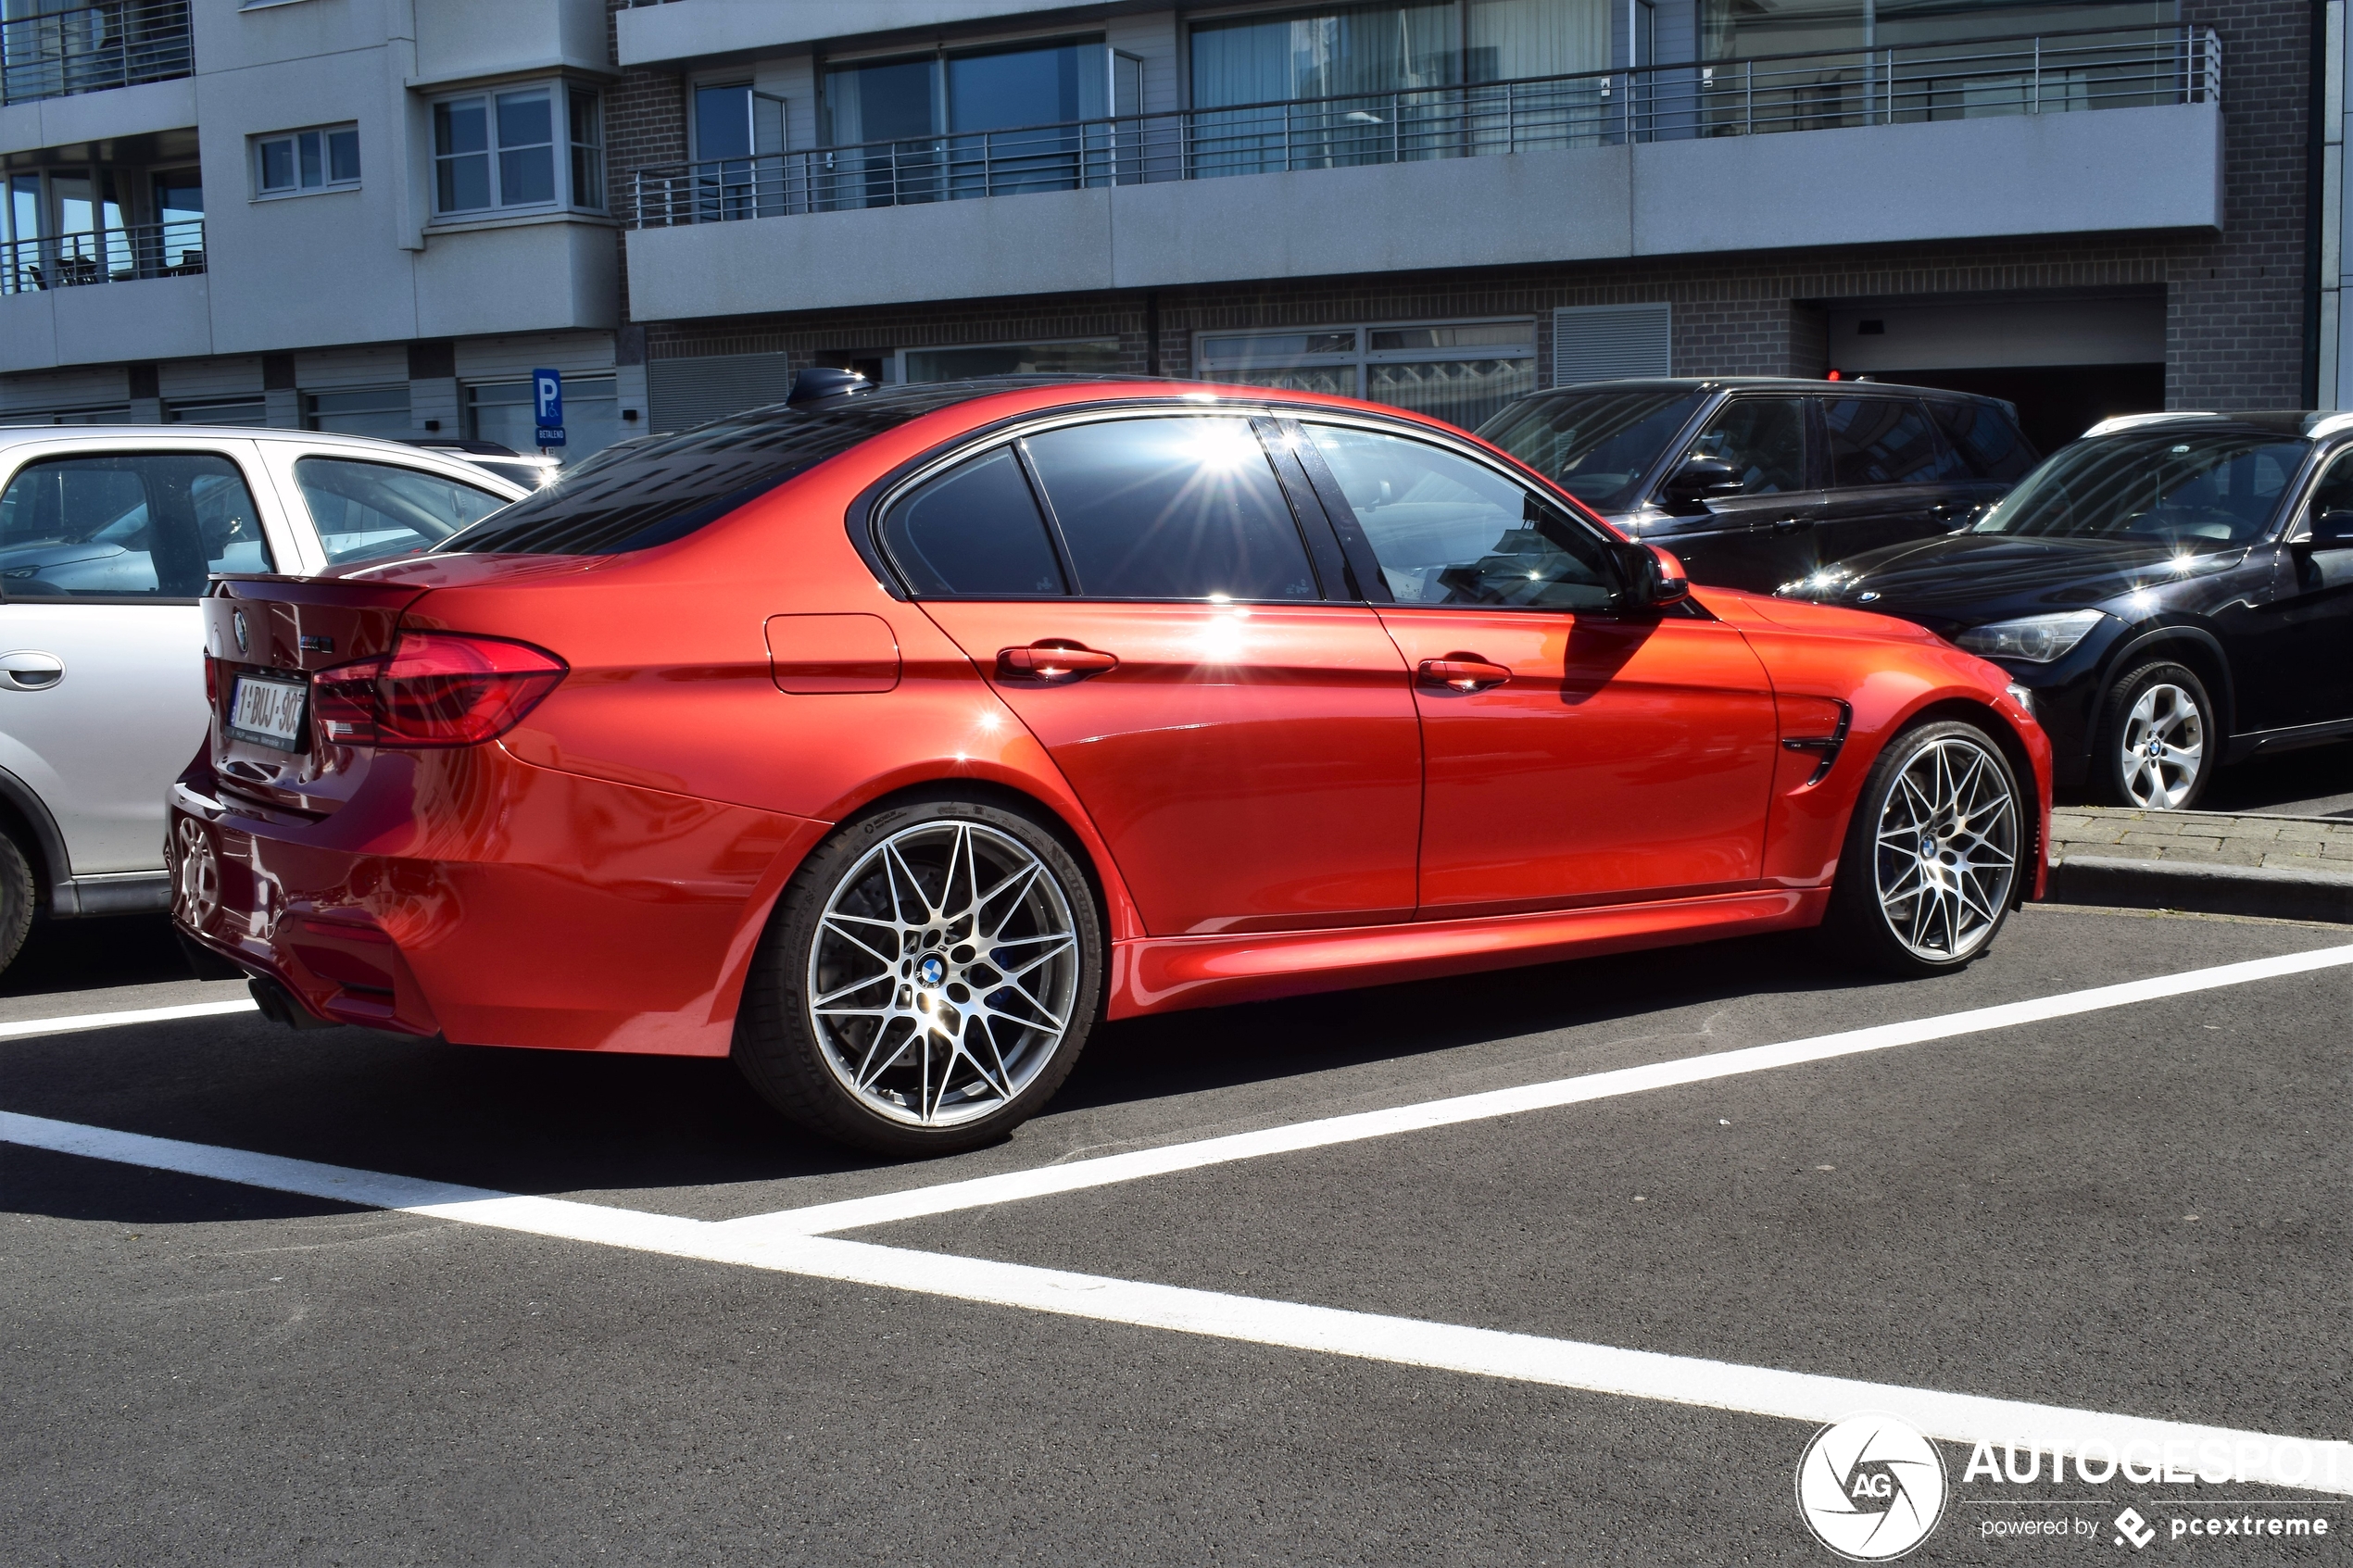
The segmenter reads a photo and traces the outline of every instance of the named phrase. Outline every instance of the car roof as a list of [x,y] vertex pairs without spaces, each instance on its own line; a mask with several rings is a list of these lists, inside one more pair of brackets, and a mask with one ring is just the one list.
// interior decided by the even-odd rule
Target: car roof
[[1986,395],[1890,382],[1762,376],[1623,378],[1566,383],[1526,395],[1535,398],[1563,393],[1583,393],[1606,390],[1680,392],[1762,389],[1818,394],[1851,391],[1920,395],[2000,405],[2005,401]]
[[322,432],[184,423],[181,424],[0,425],[0,451],[27,444],[64,441],[142,441],[168,438],[175,441],[216,439],[298,442],[308,446],[349,449],[355,457],[363,456],[382,460],[396,458],[412,466],[426,467],[447,464],[520,490],[524,488],[483,470],[461,454],[436,448],[420,448],[407,443]]
[[2083,433],[2086,439],[2135,431],[2229,428],[2258,431],[2280,435],[2318,439],[2353,430],[2353,413],[2290,409],[2230,411],[2182,410],[2120,416],[2097,422]]

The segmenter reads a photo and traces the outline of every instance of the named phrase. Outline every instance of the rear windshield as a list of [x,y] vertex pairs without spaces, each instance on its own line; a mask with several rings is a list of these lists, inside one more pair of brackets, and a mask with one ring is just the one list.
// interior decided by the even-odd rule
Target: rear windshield
[[992,391],[1036,383],[1026,381],[953,383],[859,394],[793,408],[778,405],[746,411],[682,433],[640,438],[597,454],[553,483],[445,540],[435,553],[605,555],[645,549],[684,537],[807,470],[915,418]]
[[1558,393],[1509,404],[1477,433],[1554,482],[1579,499],[1604,511],[1617,508],[1708,395],[1687,389],[1617,390]]

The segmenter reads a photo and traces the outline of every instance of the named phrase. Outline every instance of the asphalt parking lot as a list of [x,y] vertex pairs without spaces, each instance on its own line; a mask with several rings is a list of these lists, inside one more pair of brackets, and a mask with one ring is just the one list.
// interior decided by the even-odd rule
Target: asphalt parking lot
[[[238,1010],[44,1034],[42,1020],[234,1002],[239,989],[177,979],[161,928],[126,921],[57,929],[0,985],[0,1287],[6,1300],[0,1532],[12,1563],[1831,1562],[1793,1499],[1798,1459],[1821,1421],[1872,1407],[1938,1424],[1951,1499],[1915,1562],[2190,1554],[2209,1561],[2331,1561],[2353,1526],[2353,1468],[2334,1486],[1969,1479],[1972,1436],[2007,1436],[2024,1407],[2100,1431],[2353,1437],[2345,1295],[2352,931],[2284,922],[2037,907],[1965,973],[1911,985],[1860,978],[1781,937],[1139,1022],[1102,1030],[1056,1106],[1004,1145],[932,1165],[882,1165],[796,1140],[719,1063],[486,1052],[341,1030],[293,1035]],[[2326,1537],[2174,1537],[2169,1522],[2221,1513],[2329,1521]],[[2129,1506],[2157,1532],[2137,1550],[2108,1522]],[[2070,1536],[2020,1536],[2022,1519],[2070,1521]]]

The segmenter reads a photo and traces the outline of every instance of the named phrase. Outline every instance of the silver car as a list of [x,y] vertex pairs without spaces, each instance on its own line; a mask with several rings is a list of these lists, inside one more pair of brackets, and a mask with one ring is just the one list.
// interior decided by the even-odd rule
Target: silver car
[[203,739],[208,721],[197,603],[211,572],[315,573],[327,566],[421,551],[527,491],[459,458],[394,443],[310,433],[180,426],[0,427],[0,969],[15,958],[37,908],[57,918],[167,909],[171,893],[162,850],[164,793]]

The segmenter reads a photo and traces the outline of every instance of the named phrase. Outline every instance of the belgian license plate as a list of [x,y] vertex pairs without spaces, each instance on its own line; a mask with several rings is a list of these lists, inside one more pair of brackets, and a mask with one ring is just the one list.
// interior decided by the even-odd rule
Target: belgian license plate
[[251,677],[240,677],[234,682],[229,728],[236,736],[287,750],[300,750],[306,684]]

